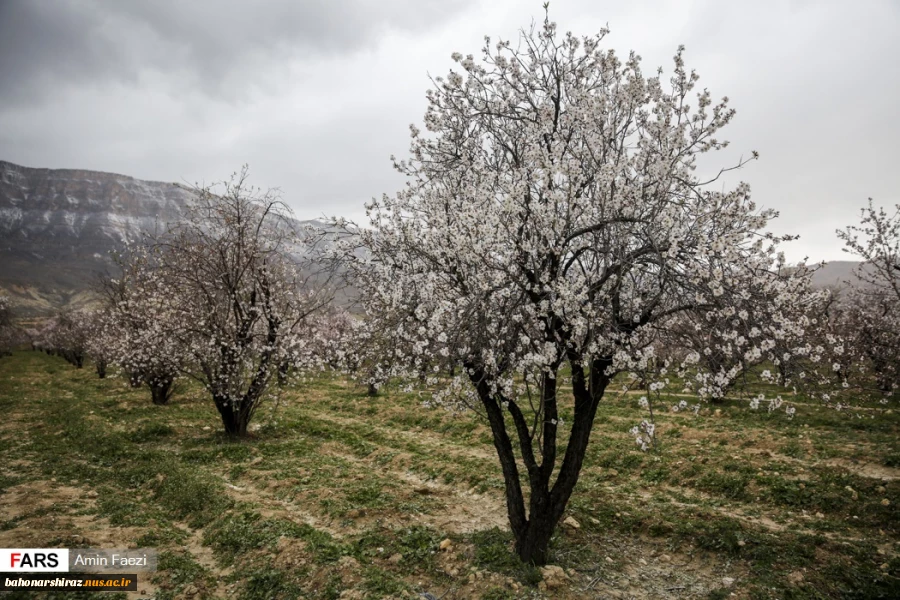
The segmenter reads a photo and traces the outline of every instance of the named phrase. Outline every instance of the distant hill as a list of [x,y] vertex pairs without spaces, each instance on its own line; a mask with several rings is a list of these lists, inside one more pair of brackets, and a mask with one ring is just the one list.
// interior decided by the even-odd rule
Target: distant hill
[[847,282],[856,282],[855,273],[862,263],[859,261],[830,261],[814,273],[812,279],[813,285],[817,287],[841,287]]
[[139,241],[142,232],[163,231],[167,224],[183,219],[191,193],[174,183],[145,181],[122,175],[83,170],[28,168],[0,160],[0,288],[11,296],[18,314],[25,317],[41,316],[62,308],[77,308],[92,302],[91,285],[97,275],[114,269],[109,252],[122,249],[126,242]]
[[823,288],[831,288],[836,289],[843,288],[849,284],[851,286],[856,286],[864,289],[872,285],[868,283],[862,282],[856,277],[856,273],[861,270],[864,273],[871,273],[871,265],[860,261],[832,261],[827,263],[813,274],[812,281],[813,286]]

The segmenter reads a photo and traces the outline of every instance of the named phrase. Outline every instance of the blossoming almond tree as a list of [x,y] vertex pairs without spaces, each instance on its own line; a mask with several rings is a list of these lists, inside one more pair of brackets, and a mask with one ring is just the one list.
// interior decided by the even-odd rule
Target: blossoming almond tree
[[853,350],[871,371],[866,379],[874,380],[880,392],[889,396],[900,384],[900,276],[900,204],[891,213],[882,207],[876,207],[870,198],[867,207],[862,210],[859,224],[836,232],[845,245],[844,251],[862,259],[863,263],[855,272],[855,281],[838,307],[837,318]]
[[86,332],[85,341],[85,350],[88,357],[93,361],[95,370],[99,378],[106,378],[108,366],[114,361],[113,339],[112,316],[105,308],[97,310],[85,310],[79,311],[82,326]]
[[157,240],[153,251],[158,252],[156,274],[169,291],[165,312],[172,315],[167,327],[181,346],[187,359],[187,374],[202,382],[209,392],[222,419],[226,434],[245,436],[249,422],[265,396],[271,380],[284,365],[301,366],[300,362],[312,355],[302,348],[311,341],[301,337],[307,320],[328,305],[333,294],[328,273],[317,272],[309,258],[315,235],[299,236],[288,210],[271,192],[261,193],[248,186],[246,167],[219,191],[213,188],[198,188],[186,221],[176,225]]
[[87,313],[75,310],[63,310],[45,323],[40,332],[41,345],[63,358],[78,369],[82,368],[87,354],[88,339],[91,334]]
[[844,389],[844,395],[830,394],[830,399],[841,409],[848,404],[844,397],[852,394],[856,399],[878,398],[885,404],[900,382],[900,348],[896,343],[898,328],[891,315],[897,311],[888,300],[889,296],[859,289],[858,283],[847,285],[829,311],[826,333],[840,340],[841,355],[828,356],[826,362],[831,365],[837,389]]
[[873,201],[869,198],[868,206],[861,211],[860,223],[837,231],[838,237],[845,242],[844,251],[863,259],[868,269],[857,270],[856,275],[860,281],[869,285],[862,290],[874,293],[891,295],[896,301],[900,302],[900,205],[895,206],[891,215],[882,207],[875,208]]
[[122,367],[132,383],[145,383],[150,390],[153,404],[166,406],[173,395],[176,379],[187,366],[188,355],[175,330],[177,324],[175,311],[177,290],[171,288],[159,265],[159,253],[144,243],[127,248],[123,253],[116,255],[115,260],[121,272],[114,278],[103,278],[99,283],[99,290],[105,302],[104,320],[95,332],[94,346],[106,349],[111,361]]
[[[437,356],[464,369],[436,393],[435,401],[475,407],[487,417],[504,476],[507,508],[517,554],[526,562],[545,563],[549,540],[577,483],[599,404],[616,373],[657,367],[658,385],[664,385],[667,363],[655,360],[655,347],[687,314],[719,332],[708,343],[745,337],[733,350],[751,356],[762,353],[787,324],[782,311],[793,303],[799,290],[776,251],[781,239],[762,231],[775,212],[756,208],[744,183],[727,192],[713,189],[694,172],[698,155],[726,146],[716,135],[734,116],[725,99],[715,105],[706,90],[693,94],[698,76],[686,70],[679,48],[670,81],[645,76],[635,53],[624,60],[599,46],[607,31],[585,38],[559,34],[550,19],[522,33],[518,45],[486,41],[482,61],[454,53],[459,66],[427,92],[426,133],[411,126],[411,158],[394,164],[409,179],[404,191],[369,203],[370,226],[357,231],[369,253],[357,269],[371,327],[397,339],[391,350],[407,352],[408,360],[391,362],[395,370],[412,363],[414,372]],[[749,337],[741,310],[758,317],[771,314],[770,326]]]
[[[810,280],[814,270],[801,265],[791,269],[790,277],[783,278],[783,286],[758,291],[747,300],[741,297],[731,298],[733,303],[718,314],[710,312],[703,307],[685,311],[673,317],[666,329],[667,336],[662,345],[662,350],[682,356],[681,365],[700,364],[698,369],[672,369],[686,384],[682,391],[694,393],[701,398],[717,402],[734,392],[742,395],[761,376],[762,381],[781,386],[787,391],[796,392],[800,388],[810,391],[821,386],[820,367],[826,349],[820,344],[812,343],[808,333],[811,327],[820,327],[825,318],[826,306],[831,296],[827,290],[812,290]],[[725,323],[710,323],[714,318],[723,319]],[[779,308],[776,312],[768,312],[776,303]],[[775,367],[760,370],[762,366]]]

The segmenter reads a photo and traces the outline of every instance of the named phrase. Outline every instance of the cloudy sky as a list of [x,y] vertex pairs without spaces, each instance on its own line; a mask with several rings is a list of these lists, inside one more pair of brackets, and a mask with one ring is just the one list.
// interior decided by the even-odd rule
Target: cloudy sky
[[[396,190],[403,181],[392,171],[389,156],[406,154],[409,123],[421,123],[429,74],[446,75],[452,52],[479,54],[484,35],[514,40],[519,28],[542,18],[542,0],[289,0],[226,2],[219,0],[0,0],[0,159],[35,167],[94,169],[165,181],[214,182],[248,162],[255,185],[279,188],[300,219],[337,214],[360,219],[366,199]],[[645,73],[669,65],[679,43],[687,46],[686,60],[715,97],[729,96],[738,116],[726,132],[732,147],[719,155],[724,164],[757,149],[762,157],[738,174],[751,184],[756,202],[782,212],[774,230],[802,236],[786,249],[790,259],[842,259],[834,229],[853,222],[869,196],[883,206],[900,202],[900,3],[896,0],[630,0],[552,0],[551,15],[561,29],[589,35],[609,24],[608,45],[623,53],[633,49],[643,57]]]

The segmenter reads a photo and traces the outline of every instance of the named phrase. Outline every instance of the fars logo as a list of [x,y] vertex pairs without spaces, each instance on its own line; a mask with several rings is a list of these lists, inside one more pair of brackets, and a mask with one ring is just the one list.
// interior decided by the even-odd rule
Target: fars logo
[[48,549],[0,549],[0,571],[11,572],[69,572],[69,549],[50,548]]

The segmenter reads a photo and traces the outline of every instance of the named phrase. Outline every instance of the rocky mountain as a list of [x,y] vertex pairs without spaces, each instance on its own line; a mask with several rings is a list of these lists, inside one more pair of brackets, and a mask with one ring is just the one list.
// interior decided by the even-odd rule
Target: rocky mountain
[[189,193],[173,183],[143,181],[122,175],[82,170],[30,168],[0,161],[0,286],[10,293],[21,314],[38,314],[63,306],[80,305],[90,300],[89,288],[96,275],[111,268],[110,250],[122,248],[126,242],[139,240],[142,231],[163,227],[170,221],[177,221],[183,213]]
[[138,241],[143,232],[163,231],[167,225],[182,218],[191,195],[189,191],[175,183],[145,181],[122,175],[82,170],[29,168],[0,160],[0,289],[11,296],[18,313],[23,316],[41,316],[63,307],[75,308],[92,302],[91,287],[98,274],[114,270],[110,252],[123,248],[126,243]]

